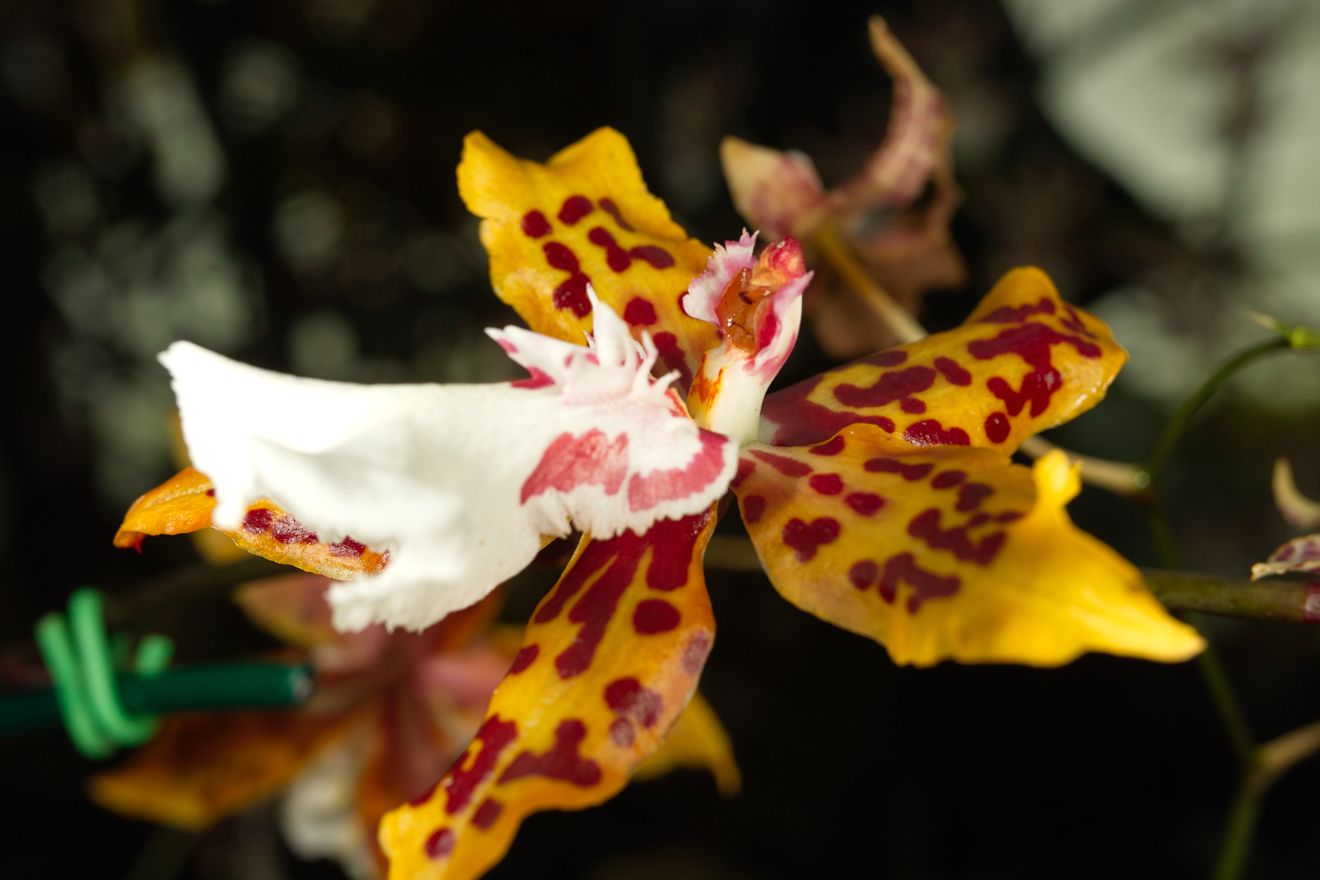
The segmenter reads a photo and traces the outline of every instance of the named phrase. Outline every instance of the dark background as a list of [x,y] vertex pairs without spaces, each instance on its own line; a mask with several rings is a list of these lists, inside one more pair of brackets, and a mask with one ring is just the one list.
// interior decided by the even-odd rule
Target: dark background
[[[1146,284],[1171,340],[1211,348],[1250,263],[1232,236],[1196,236],[1149,211],[1057,135],[1034,100],[1045,60],[1029,54],[997,3],[519,3],[337,0],[280,3],[116,1],[0,4],[0,266],[6,286],[1,358],[7,379],[0,461],[0,627],[18,657],[34,620],[88,581],[120,595],[194,558],[187,542],[155,542],[142,557],[113,550],[108,539],[133,496],[169,475],[167,386],[151,355],[176,335],[200,339],[251,363],[337,378],[451,381],[500,377],[500,359],[478,330],[514,318],[489,292],[484,255],[455,190],[454,171],[463,134],[479,127],[516,154],[540,159],[604,123],[630,137],[649,182],[691,234],[711,242],[741,229],[722,182],[716,150],[724,133],[812,154],[828,182],[846,176],[883,134],[889,85],[866,46],[865,17],[881,11],[959,115],[958,169],[966,200],[954,230],[970,271],[966,289],[931,294],[922,318],[934,330],[955,324],[1006,267],[1028,261],[1048,267],[1070,300],[1093,305],[1120,285]],[[634,786],[600,809],[531,818],[495,877],[1197,877],[1209,874],[1236,779],[1235,762],[1195,669],[1092,656],[1052,672],[1005,667],[896,669],[879,647],[794,611],[759,577],[710,573],[720,637],[701,686],[731,731],[746,785],[727,803],[695,772]],[[0,851],[5,876],[333,877],[331,864],[303,865],[281,850],[264,811],[230,822],[195,844],[95,809],[81,793],[89,766],[54,732],[6,743],[0,778],[10,808]],[[1247,394],[1228,394],[1199,421],[1170,475],[1168,496],[1178,546],[1187,566],[1236,576],[1290,535],[1268,498],[1272,457],[1291,454],[1304,487],[1320,478],[1315,410],[1267,408]],[[1303,627],[1215,621],[1209,628],[1260,736],[1273,736],[1320,717],[1320,640]],[[1320,761],[1288,775],[1268,797],[1249,876],[1314,878],[1320,871]],[[1148,449],[1172,404],[1119,383],[1105,404],[1055,438],[1082,452],[1137,459]],[[235,656],[261,643],[219,600],[127,625],[172,632],[186,661]],[[1157,561],[1134,507],[1091,489],[1072,507],[1076,520],[1142,565]],[[1141,34],[1145,14],[1120,3],[1085,48],[1099,53]],[[807,342],[791,368],[801,375],[828,364]],[[1316,362],[1297,360],[1293,381],[1318,385]],[[1224,137],[1257,118],[1228,108]]]

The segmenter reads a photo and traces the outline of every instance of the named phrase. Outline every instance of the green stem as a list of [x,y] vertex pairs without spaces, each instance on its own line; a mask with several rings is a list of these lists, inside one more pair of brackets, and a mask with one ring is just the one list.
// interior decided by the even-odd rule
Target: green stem
[[1172,610],[1197,612],[1240,619],[1285,621],[1299,623],[1320,623],[1320,589],[1305,581],[1276,578],[1255,581],[1228,579],[1197,573],[1148,569],[1142,571],[1148,587],[1161,603]]
[[1179,406],[1168,421],[1143,469],[1143,484],[1151,492],[1193,418],[1219,387],[1238,371],[1253,362],[1273,352],[1290,350],[1289,339],[1277,336],[1241,351],[1225,362]]
[[1247,779],[1240,788],[1229,815],[1214,873],[1215,880],[1234,880],[1242,875],[1252,845],[1259,814],[1260,799],[1262,792]]
[[1207,641],[1206,648],[1197,658],[1198,667],[1224,729],[1244,774],[1250,774],[1259,763],[1257,744],[1235,691],[1228,678],[1217,650]]

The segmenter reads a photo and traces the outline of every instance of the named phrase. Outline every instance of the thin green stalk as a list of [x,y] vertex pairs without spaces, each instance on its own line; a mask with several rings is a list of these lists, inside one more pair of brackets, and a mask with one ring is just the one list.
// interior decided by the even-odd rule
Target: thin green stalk
[[1216,880],[1234,880],[1242,875],[1253,841],[1258,820],[1261,794],[1249,780],[1243,782],[1229,815],[1223,839],[1213,875]]
[[1291,346],[1287,338],[1277,336],[1243,350],[1225,362],[1199,387],[1182,403],[1169,419],[1143,469],[1142,482],[1148,491],[1153,491],[1175,449],[1198,411],[1231,376],[1249,364],[1273,352],[1289,350]]
[[1257,744],[1239,700],[1228,678],[1217,650],[1208,642],[1206,648],[1197,658],[1198,667],[1229,741],[1244,773],[1249,774],[1259,763]]

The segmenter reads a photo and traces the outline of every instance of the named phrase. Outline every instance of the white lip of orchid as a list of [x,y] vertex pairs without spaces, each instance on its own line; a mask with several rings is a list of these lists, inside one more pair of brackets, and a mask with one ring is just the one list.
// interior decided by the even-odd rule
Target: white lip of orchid
[[484,332],[502,347],[508,356],[535,376],[544,375],[554,382],[567,399],[577,402],[590,402],[624,395],[657,402],[666,397],[670,386],[680,375],[675,370],[654,379],[650,373],[658,359],[658,351],[649,333],[642,331],[640,341],[633,340],[627,324],[608,306],[601,308],[595,290],[588,284],[587,294],[592,307],[594,330],[585,335],[587,347],[543,336],[521,327],[487,328]]
[[595,329],[587,349],[512,327],[490,334],[533,374],[522,382],[479,385],[357,385],[291,377],[236,363],[190,343],[176,342],[160,358],[171,373],[191,460],[216,485],[215,525],[240,529],[246,507],[263,496],[279,504],[326,542],[349,536],[391,556],[383,572],[337,584],[328,592],[337,628],[356,631],[376,621],[417,630],[477,601],[532,560],[545,536],[567,536],[574,528],[605,537],[700,511],[723,495],[736,468],[737,446],[726,437],[701,429],[676,405],[668,386],[673,377],[649,378],[655,346],[633,341],[624,322],[604,304],[595,303]]
[[[759,264],[754,252],[757,234],[744,231],[738,241],[716,247],[705,272],[694,280],[681,304],[688,315],[715,325],[721,332],[721,344],[705,353],[698,375],[690,390],[688,403],[695,419],[704,427],[731,437],[744,445],[758,438],[761,406],[769,386],[784,365],[796,342],[800,325],[803,294],[814,273],[806,272],[783,283],[768,295],[765,302],[753,309],[770,309],[770,338],[760,338],[757,328],[743,328],[743,333],[757,334],[752,347],[736,344],[725,331],[719,310],[730,284],[742,273],[755,271]],[[781,243],[796,249],[796,242]]]

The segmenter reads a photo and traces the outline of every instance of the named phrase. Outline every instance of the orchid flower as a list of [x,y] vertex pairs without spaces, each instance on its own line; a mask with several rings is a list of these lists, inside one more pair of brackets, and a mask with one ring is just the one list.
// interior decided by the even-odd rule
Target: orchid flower
[[[512,628],[494,625],[498,593],[449,616],[422,632],[388,632],[379,624],[351,634],[334,630],[326,594],[330,581],[319,575],[295,574],[246,583],[236,590],[237,604],[254,623],[290,646],[289,655],[311,662],[319,685],[313,701],[299,709],[177,715],[169,718],[156,738],[122,767],[91,779],[92,799],[119,813],[195,831],[278,793],[282,798],[280,818],[289,847],[302,858],[335,858],[351,878],[380,876],[387,866],[374,834],[382,816],[400,803],[426,794],[479,728],[488,699],[516,654],[519,639]],[[668,741],[638,775],[657,775],[680,765],[710,769],[723,791],[737,789],[738,771],[721,724],[698,694]]]
[[133,545],[143,534],[196,529],[210,520],[252,550],[352,579],[331,591],[337,625],[423,625],[478,598],[530,559],[540,537],[585,532],[565,572],[537,608],[473,743],[429,794],[386,815],[379,836],[396,877],[474,877],[500,860],[524,817],[538,809],[579,809],[611,797],[662,740],[689,700],[713,643],[715,628],[700,562],[730,487],[771,584],[794,605],[882,644],[895,662],[925,666],[944,660],[1058,665],[1090,650],[1176,662],[1202,650],[1201,637],[1165,612],[1127,561],[1071,524],[1063,507],[1080,489],[1076,471],[1059,452],[1027,469],[1009,458],[1022,440],[1095,406],[1126,358],[1102,321],[1066,304],[1040,270],[1016,269],[997,285],[961,327],[877,354],[765,396],[796,340],[808,273],[798,243],[788,238],[756,254],[751,234],[711,250],[688,237],[647,189],[625,138],[602,128],[541,164],[518,160],[478,132],[468,136],[458,174],[461,195],[481,222],[494,288],[533,328],[491,333],[531,375],[507,385],[359,387],[275,376],[190,347],[173,347],[163,358],[175,378],[185,437],[200,472],[187,502],[150,494],[132,510],[117,541]]

